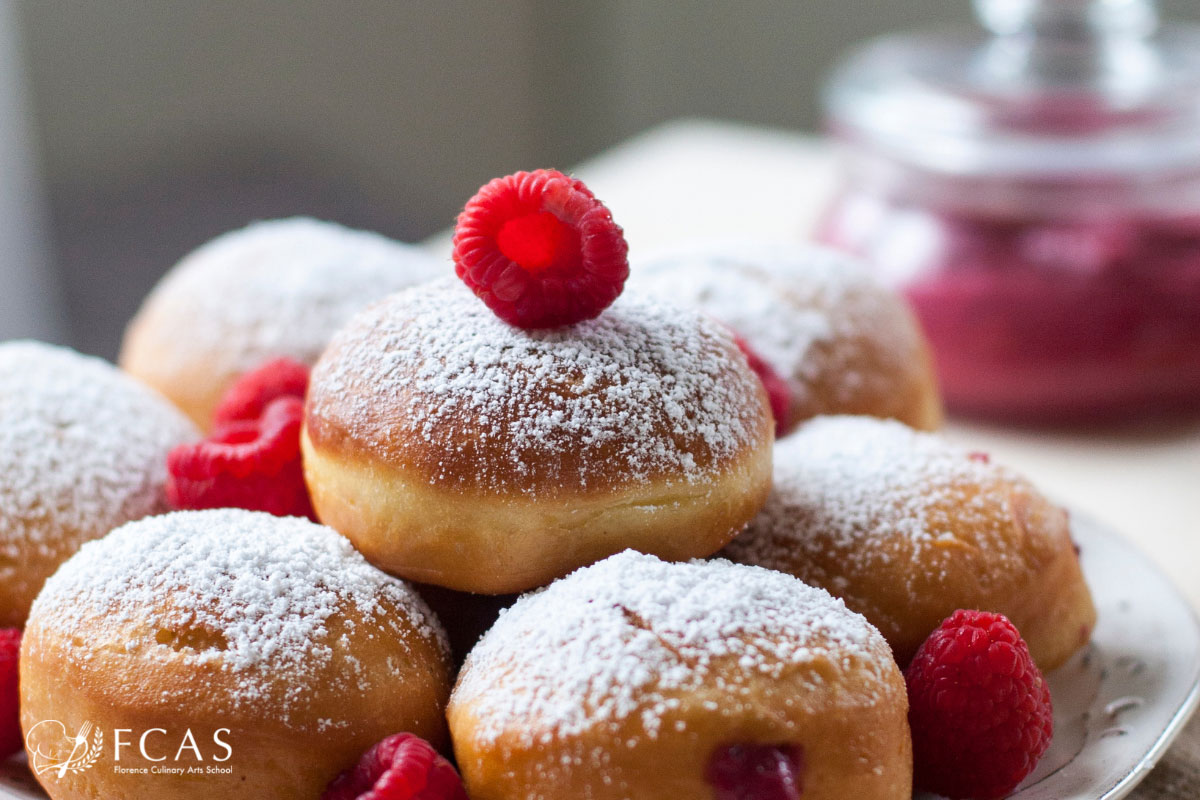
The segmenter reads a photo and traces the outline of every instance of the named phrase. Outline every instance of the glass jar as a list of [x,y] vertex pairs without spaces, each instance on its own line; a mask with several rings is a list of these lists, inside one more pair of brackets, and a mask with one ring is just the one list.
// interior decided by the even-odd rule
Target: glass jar
[[906,35],[872,42],[845,62],[833,78],[826,97],[830,127],[844,154],[843,186],[819,226],[818,239],[863,255],[910,299],[932,342],[948,407],[955,412],[991,418],[1043,422],[1071,422],[1200,411],[1200,28],[1159,22],[1152,0],[976,0],[976,9],[989,32]]

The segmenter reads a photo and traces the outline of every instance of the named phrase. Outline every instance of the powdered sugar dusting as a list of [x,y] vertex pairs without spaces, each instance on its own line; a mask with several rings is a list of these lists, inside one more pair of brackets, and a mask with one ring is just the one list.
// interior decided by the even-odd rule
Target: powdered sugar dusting
[[[968,487],[987,486],[1008,473],[974,458],[937,435],[914,431],[899,422],[863,417],[816,417],[776,445],[773,490],[761,512],[725,551],[733,560],[784,570],[797,553],[819,553],[832,547],[861,564],[858,574],[865,574],[872,560],[887,558],[888,550],[879,546],[880,541],[907,536],[915,561],[936,550],[937,540],[953,536],[951,525],[971,524],[986,528],[997,515],[987,513],[993,499]],[[1003,532],[995,531],[999,542]]]
[[[308,521],[234,509],[172,513],[128,524],[101,540],[87,544],[50,579],[34,604],[30,623],[81,640],[70,657],[85,664],[98,648],[121,648],[145,658],[172,657],[195,665],[215,664],[234,678],[231,700],[235,706],[260,700],[264,685],[285,685],[289,691],[274,712],[286,719],[290,705],[314,690],[313,675],[336,656],[354,663],[342,639],[334,638],[328,624],[351,609],[396,637],[402,634],[382,603],[386,600],[399,609],[423,635],[438,640],[446,651],[445,635],[429,610],[407,584],[374,568],[337,532]],[[359,685],[382,676],[353,673],[346,677]]]
[[[713,685],[718,664],[724,663],[720,687],[735,694],[742,681],[780,676],[788,666],[822,661],[842,666],[854,663],[878,679],[881,694],[889,674],[890,652],[877,631],[829,594],[781,573],[719,561],[673,564],[628,550],[575,573],[538,592],[523,597],[499,619],[468,657],[450,704],[468,707],[476,725],[470,735],[489,743],[503,734],[525,737],[527,743],[577,734],[596,725],[638,717],[646,736],[657,737],[664,714],[679,703],[669,695]],[[728,670],[729,659],[736,659],[740,670]]]
[[183,259],[160,283],[147,299],[143,313],[151,312],[182,333],[172,343],[171,354],[185,364],[216,357],[230,373],[242,373],[275,356],[287,356],[313,364],[334,332],[361,308],[393,292],[450,273],[450,265],[418,248],[379,235],[305,217],[258,222],[215,238]]
[[834,382],[839,401],[848,402],[878,377],[850,369],[856,350],[869,341],[883,374],[896,371],[921,345],[914,331],[911,337],[897,337],[897,331],[909,331],[912,326],[897,318],[905,315],[901,301],[873,279],[864,266],[851,256],[826,248],[794,243],[728,240],[685,244],[640,257],[633,263],[628,286],[701,309],[739,332],[756,352],[789,381],[797,405],[808,406],[813,402],[811,384],[818,379]]
[[194,427],[167,401],[102,360],[81,355],[70,350],[30,341],[0,343],[0,581],[29,577],[15,572],[26,568],[31,556],[48,559],[65,556],[79,544],[70,538],[98,536],[125,522],[165,510],[166,455],[173,446],[199,436]]
[[[553,331],[526,331],[504,324],[460,283],[449,279],[402,292],[365,311],[338,334],[314,372],[309,402],[310,421],[336,420],[357,443],[386,454],[393,438],[421,442],[433,452],[466,456],[474,469],[470,477],[480,485],[521,490],[587,487],[589,476],[599,471],[629,483],[661,475],[699,481],[769,434],[760,387],[724,328],[692,311],[627,294],[597,319]],[[455,479],[437,463],[425,466],[434,483]]]

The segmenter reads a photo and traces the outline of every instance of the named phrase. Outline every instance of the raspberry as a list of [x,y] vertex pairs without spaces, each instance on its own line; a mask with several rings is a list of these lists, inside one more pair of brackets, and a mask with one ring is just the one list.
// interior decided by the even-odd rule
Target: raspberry
[[906,672],[914,753],[915,784],[920,788],[952,798],[998,799],[1013,790],[1034,768],[1050,744],[1053,731],[1052,705],[1048,686],[1015,626],[1002,615],[978,611],[958,610],[924,641]]
[[745,339],[735,333],[735,342],[745,356],[751,369],[757,374],[766,391],[776,424],[776,437],[781,436],[789,431],[788,423],[792,397],[790,388],[785,380],[749,346]]
[[256,369],[243,375],[226,391],[214,413],[213,424],[215,428],[232,423],[257,420],[271,401],[284,396],[293,396],[303,399],[307,390],[310,369],[306,365],[286,357],[281,357],[268,362]]
[[470,199],[456,221],[453,256],[457,274],[492,311],[509,324],[526,329],[549,328],[577,323],[598,316],[621,292],[629,272],[626,243],[622,230],[613,220],[610,212],[583,183],[554,170],[536,170],[494,179]]
[[771,745],[733,744],[719,748],[711,755],[706,772],[706,780],[714,788],[714,800],[799,800],[803,791],[803,749],[798,745]]
[[168,454],[168,500],[175,509],[200,509],[233,507],[264,511],[277,515],[315,517],[302,471],[299,437],[303,416],[303,399],[285,395],[270,402],[259,420],[227,423],[198,443],[181,445]]
[[367,751],[356,766],[344,772],[331,783],[320,800],[468,800],[458,774],[452,765],[424,740],[409,733],[401,733],[386,738]]
[[0,629],[0,760],[4,760],[22,749],[23,739],[19,719],[18,665],[22,633],[19,629]]

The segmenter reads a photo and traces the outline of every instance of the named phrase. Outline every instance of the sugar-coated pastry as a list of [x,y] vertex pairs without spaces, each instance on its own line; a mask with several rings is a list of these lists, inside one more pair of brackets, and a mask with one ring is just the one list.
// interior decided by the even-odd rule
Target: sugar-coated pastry
[[628,286],[701,309],[733,328],[760,357],[788,382],[791,408],[781,428],[785,433],[803,420],[820,414],[861,414],[898,419],[916,428],[935,429],[941,423],[941,407],[928,344],[905,301],[874,279],[858,260],[836,251],[809,244],[730,240],[679,245],[634,260]]
[[503,614],[468,657],[451,698],[448,714],[457,761],[472,800],[661,800],[665,798],[794,798],[799,788],[805,800],[910,800],[912,764],[905,684],[885,641],[871,625],[826,593],[780,573],[717,561],[672,564],[628,551],[581,570],[520,601]]
[[774,488],[761,513],[724,552],[730,559],[786,572],[843,598],[848,606],[870,620],[888,639],[900,664],[907,664],[923,640],[957,608],[1003,613],[1018,627],[1039,667],[1050,671],[1088,641],[1097,617],[1071,537],[1067,513],[1044,498],[1029,482],[978,453],[958,449],[936,435],[916,432],[896,422],[862,417],[823,417],[808,422],[776,448]]
[[67,349],[30,341],[0,342],[0,627],[21,627],[43,582],[85,541],[96,538],[129,521],[166,510],[166,456],[171,448],[198,435],[196,428],[165,399],[100,359],[84,356]]
[[[448,656],[442,628],[408,585],[373,568],[336,532],[302,519],[227,509],[169,514],[132,523],[83,548],[50,579],[35,602],[24,637],[20,663],[21,711],[30,764],[52,800],[106,798],[315,800],[336,775],[355,764],[362,752],[385,736],[402,731],[445,745],[444,705],[449,691]],[[66,762],[69,768],[38,770],[45,765]]]
[[186,256],[159,282],[127,329],[120,358],[120,366],[169,397],[205,431],[210,426],[212,413],[223,393],[239,375],[283,355],[311,365],[323,350],[331,335],[356,312],[392,292],[449,273],[451,267],[420,249],[377,235],[303,217],[260,222],[220,236]]
[[626,295],[597,319],[550,331],[526,331],[506,325],[457,281],[447,280],[400,292],[360,314],[337,334],[312,372],[303,444],[306,477],[319,518],[348,537],[373,563],[402,577],[464,591],[498,594],[528,590],[627,547],[677,560],[708,555],[723,547],[758,511],[769,489],[773,425],[763,388],[725,328],[693,311]]

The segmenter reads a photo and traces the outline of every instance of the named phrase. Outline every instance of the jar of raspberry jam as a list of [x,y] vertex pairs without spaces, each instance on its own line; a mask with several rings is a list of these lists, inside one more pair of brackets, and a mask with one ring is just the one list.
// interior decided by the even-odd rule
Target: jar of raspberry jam
[[818,238],[862,255],[910,299],[932,342],[948,406],[959,413],[988,418],[1054,423],[1128,419],[1200,411],[1200,27],[1161,21],[1153,0],[975,0],[985,30],[908,35],[877,40],[852,55],[835,74],[826,96],[830,127],[843,152],[844,174],[839,192],[819,225]]

